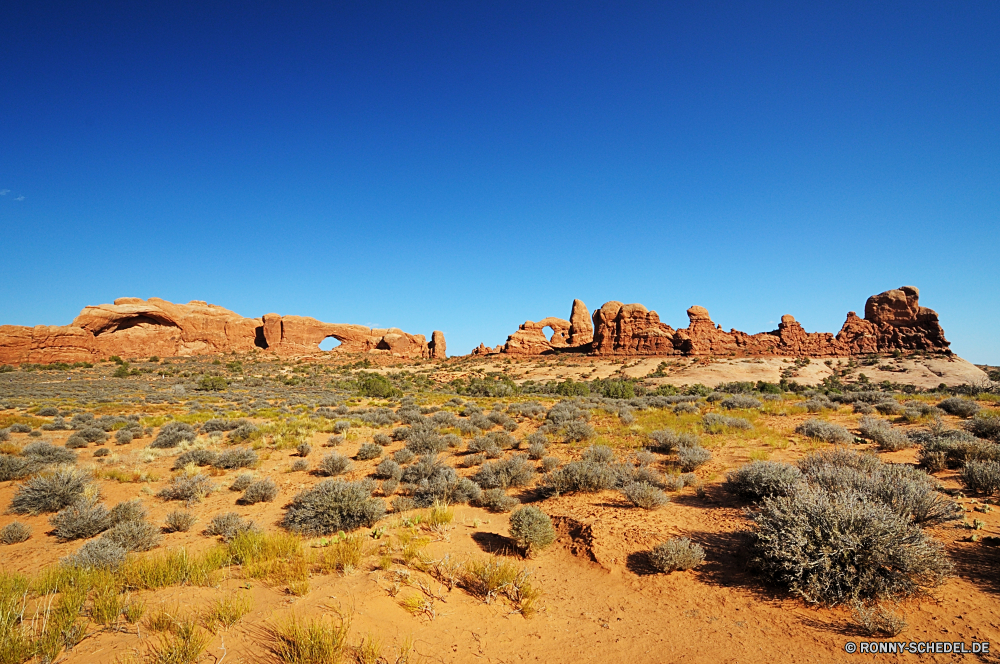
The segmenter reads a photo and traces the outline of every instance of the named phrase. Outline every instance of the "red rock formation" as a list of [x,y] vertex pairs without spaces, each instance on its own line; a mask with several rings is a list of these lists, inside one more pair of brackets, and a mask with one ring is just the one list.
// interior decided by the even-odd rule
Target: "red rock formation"
[[[521,325],[515,333],[509,336],[501,351],[508,354],[539,355],[557,348],[566,348],[570,327],[570,322],[554,317],[549,317],[537,322],[527,321]],[[543,329],[549,326],[553,331],[551,338],[546,338]]]
[[443,332],[439,331],[434,331],[432,334],[432,338],[428,345],[430,357],[433,359],[445,359],[447,358],[445,337]]
[[594,331],[590,313],[584,303],[578,299],[574,299],[571,310],[569,336],[567,342],[570,347],[580,347],[592,343]]
[[916,287],[905,286],[872,296],[866,302],[864,320],[859,319],[854,312],[850,312],[844,326],[838,334],[837,339],[848,347],[852,353],[887,352],[896,350],[911,351],[916,350],[947,351],[950,345],[945,337],[936,312],[928,308],[919,306],[919,291]]
[[[245,318],[224,308],[201,301],[193,301],[187,304],[174,304],[161,299],[120,298],[110,305],[88,306],[69,326],[0,326],[0,363],[6,364],[90,361],[117,355],[126,357],[185,356],[268,349],[281,355],[298,355],[319,353],[318,344],[327,337],[334,337],[341,341],[340,349],[347,351],[381,351],[402,357],[429,357],[430,349],[423,335],[410,335],[398,329],[372,329],[364,326],[329,324],[305,317],[268,314],[261,319]],[[443,333],[441,337],[442,353],[444,344]]]
[[595,354],[602,355],[677,355],[681,354],[674,346],[675,336],[674,331],[671,327],[660,322],[658,314],[654,311],[649,311],[641,304],[623,304],[613,300],[605,304],[593,314],[594,334],[592,349]]

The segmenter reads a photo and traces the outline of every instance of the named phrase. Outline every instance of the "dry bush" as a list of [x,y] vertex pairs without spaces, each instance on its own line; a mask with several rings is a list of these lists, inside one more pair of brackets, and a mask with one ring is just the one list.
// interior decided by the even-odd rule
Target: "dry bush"
[[374,443],[365,443],[360,446],[355,459],[362,461],[376,459],[382,455],[382,447]]
[[735,429],[746,430],[752,429],[753,427],[750,421],[744,418],[727,416],[716,413],[708,413],[702,419],[702,424],[706,431],[713,434],[722,433]]
[[514,456],[493,462],[484,463],[472,479],[483,488],[490,489],[504,489],[528,485],[534,477],[535,473],[534,467],[529,463],[526,455],[514,455]]
[[667,504],[670,499],[657,487],[644,482],[632,482],[625,485],[621,490],[624,497],[635,506],[648,510],[655,510]]
[[29,478],[25,483],[19,486],[9,508],[9,513],[35,515],[48,512],[56,512],[76,502],[84,493],[92,478],[88,472],[69,467],[63,467],[48,473]]
[[0,529],[0,543],[7,545],[19,543],[23,542],[29,539],[31,535],[31,527],[18,521],[14,521]]
[[977,413],[977,415],[964,423],[965,428],[976,437],[1000,443],[1000,414],[990,413]]
[[350,469],[352,465],[349,458],[336,452],[330,452],[322,458],[316,469],[317,474],[328,476],[334,476],[345,473]]
[[859,430],[862,436],[872,441],[883,451],[896,451],[911,447],[913,443],[902,429],[894,427],[886,421],[875,417],[863,416],[859,423]]
[[381,479],[388,479],[399,480],[402,476],[402,469],[399,464],[392,459],[386,458],[381,461],[377,467],[375,472],[375,476]]
[[99,538],[87,542],[75,553],[64,559],[64,563],[74,567],[89,569],[117,569],[125,562],[127,551],[122,547],[109,540]]
[[740,468],[727,473],[726,480],[723,486],[726,491],[735,495],[743,500],[755,502],[767,496],[788,495],[801,480],[802,476],[801,471],[793,465],[770,461],[761,461],[757,460],[745,465]]
[[256,531],[257,527],[254,521],[245,519],[235,512],[230,512],[217,515],[210,521],[204,532],[208,535],[221,537],[224,542],[230,542],[238,536],[245,532]]
[[197,520],[196,516],[189,512],[176,510],[167,514],[164,529],[168,532],[187,532],[194,524]]
[[476,502],[480,506],[490,511],[500,513],[505,512],[509,512],[521,503],[518,499],[507,495],[503,489],[497,488],[484,490]]
[[254,475],[251,473],[240,473],[233,481],[228,490],[241,492],[243,491],[254,482]]
[[820,440],[827,443],[840,444],[845,444],[853,441],[853,437],[847,429],[839,425],[814,418],[802,423],[795,428],[795,432],[806,436],[813,439]]
[[360,527],[370,527],[385,515],[385,505],[383,500],[371,497],[373,486],[367,482],[346,482],[342,480],[326,480],[319,483],[312,488],[301,492],[292,499],[281,525],[291,531],[311,535],[330,535],[341,530],[350,531]]
[[964,466],[960,474],[960,478],[967,490],[974,493],[991,495],[1000,491],[1000,463],[992,462],[969,461]]
[[206,449],[193,449],[183,453],[176,458],[172,467],[173,470],[181,469],[190,464],[197,466],[210,466],[215,464],[219,456],[216,452]]
[[907,624],[903,616],[896,614],[878,602],[867,605],[858,601],[852,609],[852,618],[862,631],[869,636],[875,636],[879,635],[891,637],[895,637],[907,628]]
[[514,511],[510,517],[510,536],[519,547],[529,556],[540,550],[545,548],[554,542],[556,535],[550,517],[537,507],[531,506],[524,506]]
[[164,500],[182,500],[190,503],[199,502],[206,496],[215,491],[217,487],[208,476],[201,474],[190,477],[175,477],[169,486],[158,492],[157,496]]
[[761,401],[748,395],[740,394],[736,394],[725,398],[720,401],[720,406],[727,410],[740,409],[754,409],[759,408],[763,405]]
[[217,468],[224,469],[231,469],[252,467],[257,465],[258,461],[258,455],[253,449],[247,448],[232,448],[219,453],[212,465]]
[[82,498],[73,504],[65,508],[52,517],[49,521],[57,538],[62,541],[67,541],[90,538],[110,528],[112,524],[108,509],[95,498]]
[[575,492],[592,493],[613,488],[617,485],[618,476],[613,467],[608,464],[597,463],[586,461],[576,461],[568,463],[561,467],[550,472],[544,477],[539,485],[542,490],[550,495],[556,495]]
[[145,521],[139,520],[131,520],[118,523],[103,534],[101,539],[105,539],[119,546],[129,552],[138,551],[147,551],[158,546],[162,538],[154,526]]
[[150,445],[151,448],[163,449],[176,448],[183,442],[193,442],[197,435],[193,427],[189,424],[178,422],[169,422],[161,427],[156,437]]
[[976,402],[970,399],[956,397],[952,397],[943,400],[937,404],[937,407],[949,414],[964,418],[968,418],[973,416],[979,412],[980,408]]
[[278,487],[272,479],[266,478],[252,483],[244,490],[243,494],[237,502],[246,505],[250,505],[262,502],[272,502],[278,493]]
[[677,450],[678,463],[682,471],[686,472],[690,472],[711,460],[712,456],[708,450],[702,447],[682,447]]

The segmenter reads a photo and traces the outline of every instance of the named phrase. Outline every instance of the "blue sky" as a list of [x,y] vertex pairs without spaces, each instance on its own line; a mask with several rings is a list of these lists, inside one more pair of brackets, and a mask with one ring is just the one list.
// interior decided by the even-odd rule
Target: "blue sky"
[[445,330],[451,354],[499,343],[524,320],[567,315],[576,296],[593,310],[608,300],[643,303],[673,327],[686,326],[686,307],[702,304],[723,327],[755,332],[773,329],[782,314],[793,313],[809,331],[838,331],[848,310],[862,312],[867,295],[910,283],[921,288],[921,303],[937,310],[954,350],[971,361],[1000,364],[1000,121],[1000,3],[901,3],[263,3],[55,3],[10,1],[0,21],[0,192],[0,324],[68,324],[83,306],[127,296],[209,300],[251,317],[273,312],[429,333]]

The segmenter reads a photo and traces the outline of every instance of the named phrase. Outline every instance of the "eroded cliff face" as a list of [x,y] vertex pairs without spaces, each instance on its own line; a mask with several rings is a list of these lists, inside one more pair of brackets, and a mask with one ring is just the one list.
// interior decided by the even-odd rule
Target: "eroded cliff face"
[[444,334],[437,331],[433,350],[423,335],[412,335],[396,328],[374,329],[358,325],[324,323],[308,317],[267,314],[261,318],[246,318],[222,307],[201,301],[177,304],[160,299],[119,298],[114,303],[85,307],[69,326],[0,326],[0,363],[9,364],[93,361],[116,355],[125,357],[160,356],[185,356],[248,351],[260,349],[286,356],[322,353],[318,344],[330,336],[342,342],[336,350],[358,352],[381,352],[405,358],[443,357],[445,352]]
[[[527,355],[537,355],[560,350],[571,350],[599,355],[674,356],[778,356],[838,357],[878,352],[915,351],[949,352],[949,344],[933,310],[919,306],[919,291],[914,287],[907,286],[871,296],[866,303],[864,320],[850,311],[840,333],[806,332],[792,315],[783,315],[777,330],[750,335],[734,329],[727,332],[713,322],[708,311],[702,306],[693,306],[687,310],[690,326],[676,330],[661,322],[657,313],[639,304],[625,304],[615,301],[606,303],[592,315],[592,328],[586,330],[580,318],[586,307],[580,300],[574,300],[570,322],[550,317],[538,322],[526,321],[503,345],[494,349],[481,345],[473,354],[503,353]],[[554,330],[552,337],[547,340],[542,329],[547,326]]]

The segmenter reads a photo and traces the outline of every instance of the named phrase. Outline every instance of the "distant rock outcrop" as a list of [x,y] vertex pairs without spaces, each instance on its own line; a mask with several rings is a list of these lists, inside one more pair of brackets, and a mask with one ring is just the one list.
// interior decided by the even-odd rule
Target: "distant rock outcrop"
[[[562,350],[571,350],[599,355],[692,356],[780,356],[837,357],[879,352],[914,351],[951,352],[935,311],[918,304],[919,290],[907,286],[870,297],[866,303],[864,320],[850,311],[840,333],[806,332],[792,315],[783,315],[777,330],[750,335],[734,329],[727,332],[714,323],[705,307],[693,306],[688,309],[689,327],[676,330],[661,322],[657,313],[639,304],[625,304],[615,301],[606,303],[592,315],[593,327],[585,320],[587,309],[582,301],[574,299],[570,323],[553,317],[539,322],[526,321],[503,345],[494,349],[481,345],[473,354],[503,353],[527,355],[537,355]],[[553,329],[553,336],[547,340],[542,331],[546,326]]]
[[447,358],[445,337],[443,332],[439,331],[434,331],[432,334],[432,338],[428,345],[431,359],[445,359]]
[[[245,318],[227,309],[201,301],[177,304],[160,299],[118,298],[114,303],[86,307],[69,326],[0,326],[0,364],[71,362],[103,359],[115,355],[126,357],[171,356],[188,356],[264,349],[285,356],[320,353],[319,343],[330,336],[342,342],[337,350],[361,352],[378,351],[405,358],[430,357],[431,349],[423,335],[411,335],[396,328],[374,329],[358,325],[331,324],[305,317],[268,314],[259,319]],[[443,333],[436,332],[440,337],[440,353],[444,353]]]

